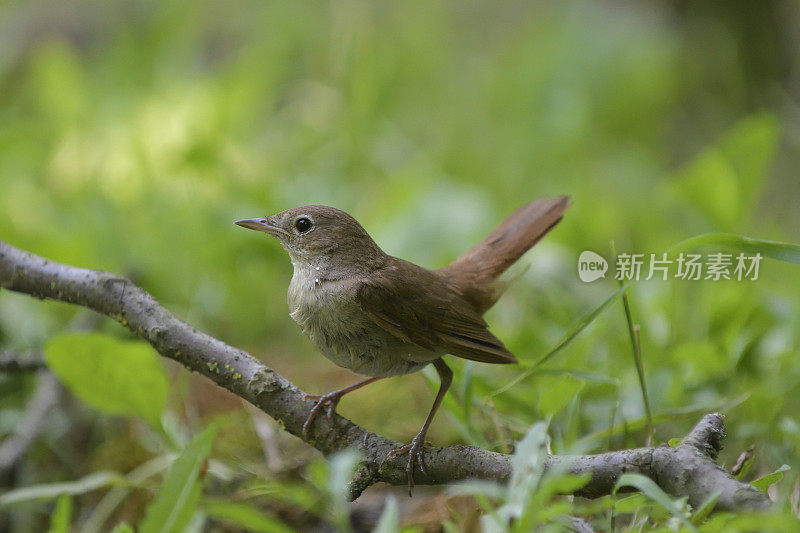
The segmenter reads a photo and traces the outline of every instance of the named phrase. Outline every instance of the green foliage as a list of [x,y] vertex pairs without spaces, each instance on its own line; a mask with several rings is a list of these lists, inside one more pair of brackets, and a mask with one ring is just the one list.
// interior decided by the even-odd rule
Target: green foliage
[[96,533],[103,530],[105,524],[118,507],[130,493],[132,489],[145,483],[152,477],[168,469],[176,457],[172,454],[165,454],[154,458],[138,466],[126,476],[127,484],[112,488],[95,506],[83,525],[83,533]]
[[720,492],[715,492],[708,497],[697,509],[693,514],[691,518],[691,524],[696,525],[701,524],[710,514],[713,511],[720,494]]
[[695,246],[704,245],[717,245],[733,249],[741,253],[754,254],[759,253],[763,256],[793,264],[800,265],[800,245],[778,242],[765,241],[736,235],[720,233],[711,233],[690,238],[676,245],[673,249],[684,249]]
[[386,499],[386,502],[380,518],[373,532],[374,533],[397,533],[399,530],[399,514],[397,500],[391,496]]
[[763,113],[744,118],[731,128],[721,140],[704,150],[676,176],[677,197],[695,202],[718,228],[733,228],[743,215],[746,208],[752,205],[755,195],[761,188],[773,159],[779,132],[779,123],[772,114]]
[[537,379],[537,383],[540,392],[537,404],[540,414],[544,417],[551,416],[557,414],[571,403],[583,387],[583,381],[571,375],[566,374],[559,376],[550,376],[544,375]]
[[475,497],[485,512],[481,520],[481,526],[484,531],[529,531],[544,527],[556,527],[565,521],[569,524],[570,516],[574,510],[570,504],[558,498],[559,494],[569,494],[585,485],[590,480],[590,475],[577,476],[569,473],[566,468],[550,468],[545,471],[548,441],[547,426],[543,421],[532,426],[522,440],[518,443],[512,459],[512,476],[507,486],[502,486],[495,483],[475,481],[463,484],[453,491],[457,494],[469,494]]
[[620,476],[614,488],[614,495],[623,487],[633,487],[662,507],[681,523],[693,532],[697,529],[688,521],[686,507],[685,499],[675,501],[667,494],[651,479],[640,474],[627,473]]
[[532,426],[524,438],[519,442],[517,450],[512,459],[512,475],[506,491],[504,505],[488,513],[482,520],[482,527],[486,532],[505,531],[513,522],[517,522],[525,513],[526,507],[538,487],[544,470],[547,453],[547,424],[542,421]]
[[124,483],[124,478],[115,472],[95,472],[73,482],[51,483],[19,488],[0,495],[0,507],[12,505],[22,502],[34,500],[52,500],[64,495],[79,495],[112,485]]
[[72,513],[73,506],[71,496],[67,494],[61,494],[58,498],[54,509],[50,519],[50,528],[48,533],[69,533],[71,529]]
[[537,360],[532,366],[516,376],[513,380],[494,392],[493,395],[497,395],[510,389],[526,378],[534,374],[537,368],[549,360],[568,344],[611,304],[627,290],[631,283],[630,281],[623,286],[607,298],[598,306],[578,319],[569,329],[569,331],[557,342],[555,346]]
[[784,464],[778,469],[751,482],[751,485],[763,492],[766,493],[770,486],[781,481],[784,476],[784,472],[792,468],[788,465]]
[[327,466],[320,461],[310,463],[308,473],[311,483],[293,483],[285,481],[266,481],[262,479],[254,483],[244,491],[243,496],[254,498],[266,498],[290,505],[297,508],[317,514],[322,514],[318,507],[326,492],[325,477],[327,473]]
[[206,499],[201,502],[200,507],[207,516],[243,528],[247,531],[258,533],[289,533],[293,530],[278,519],[257,510],[251,505],[239,502]]
[[348,487],[359,460],[359,453],[353,449],[338,453],[331,457],[329,464],[328,482],[326,486],[327,496],[331,521],[339,532],[346,532],[351,531],[349,506],[348,505]]
[[544,470],[547,453],[547,424],[542,422],[533,425],[525,436],[519,443],[512,460],[512,475],[509,483],[507,501],[504,507],[498,510],[497,514],[506,522],[522,516],[527,502],[531,495],[537,488]]
[[168,382],[158,357],[150,346],[142,342],[123,341],[105,334],[93,333],[67,333],[54,337],[45,345],[45,359],[48,366],[75,395],[94,408],[111,414],[139,416],[155,427],[160,425],[161,414],[166,401]]
[[160,533],[181,532],[192,519],[202,491],[204,469],[216,432],[216,427],[212,425],[207,428],[191,442],[170,468],[155,500],[148,506],[145,517],[138,530],[142,533]]

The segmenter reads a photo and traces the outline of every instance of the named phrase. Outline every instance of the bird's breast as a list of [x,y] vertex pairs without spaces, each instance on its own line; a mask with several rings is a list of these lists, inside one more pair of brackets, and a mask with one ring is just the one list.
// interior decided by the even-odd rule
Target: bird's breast
[[315,268],[296,268],[288,292],[287,299],[290,315],[319,351],[336,364],[360,374],[371,376],[387,376],[404,374],[417,371],[441,355],[404,341],[390,334],[375,323],[361,308],[356,298],[357,280],[324,280]]

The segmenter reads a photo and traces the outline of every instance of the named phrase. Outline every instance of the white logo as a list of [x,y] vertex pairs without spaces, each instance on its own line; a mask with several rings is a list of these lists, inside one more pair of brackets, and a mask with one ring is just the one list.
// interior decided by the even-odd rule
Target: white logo
[[608,268],[608,263],[603,257],[592,251],[587,250],[581,253],[578,260],[578,275],[582,282],[592,282],[600,278],[604,278]]

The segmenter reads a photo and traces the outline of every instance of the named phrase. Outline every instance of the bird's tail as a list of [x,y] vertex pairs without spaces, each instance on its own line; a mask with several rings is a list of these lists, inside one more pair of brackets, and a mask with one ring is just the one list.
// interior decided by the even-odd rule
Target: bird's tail
[[440,271],[455,281],[462,289],[468,299],[473,300],[476,306],[485,310],[492,305],[502,291],[502,284],[496,284],[497,278],[554,227],[558,224],[569,205],[569,197],[563,195],[553,199],[541,198],[522,206],[508,217],[483,240]]

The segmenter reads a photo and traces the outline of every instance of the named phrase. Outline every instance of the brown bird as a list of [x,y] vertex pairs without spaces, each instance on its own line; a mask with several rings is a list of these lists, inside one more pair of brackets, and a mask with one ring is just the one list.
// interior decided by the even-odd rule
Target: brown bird
[[428,428],[452,380],[452,372],[441,358],[446,354],[481,362],[500,364],[517,363],[516,359],[489,330],[482,316],[497,300],[507,285],[499,276],[560,221],[569,204],[567,195],[552,200],[543,198],[520,207],[482,241],[449,265],[435,270],[429,270],[385,253],[353,217],[335,208],[317,205],[299,207],[265,217],[239,220],[235,224],[269,234],[277,238],[290,255],[294,268],[287,299],[291,315],[318,350],[335,364],[370,378],[325,395],[306,397],[316,402],[302,429],[305,437],[318,413],[326,406],[330,418],[342,396],[382,378],[411,373],[433,363],[442,381],[432,407],[420,431],[409,444],[394,451],[389,456],[408,452],[407,470],[410,495],[414,484],[413,474],[416,463],[425,472],[423,451]]

